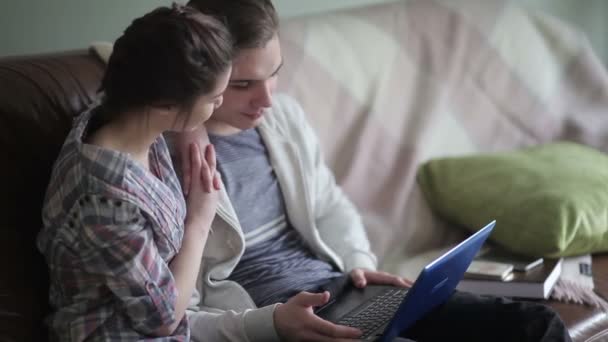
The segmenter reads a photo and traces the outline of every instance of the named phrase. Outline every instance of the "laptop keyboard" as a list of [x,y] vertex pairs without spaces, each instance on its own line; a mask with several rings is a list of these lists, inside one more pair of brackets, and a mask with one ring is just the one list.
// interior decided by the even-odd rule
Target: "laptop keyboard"
[[337,323],[343,325],[357,328],[363,331],[362,338],[367,338],[380,327],[391,319],[406,295],[408,289],[390,289],[368,302],[361,310],[357,309],[341,318]]

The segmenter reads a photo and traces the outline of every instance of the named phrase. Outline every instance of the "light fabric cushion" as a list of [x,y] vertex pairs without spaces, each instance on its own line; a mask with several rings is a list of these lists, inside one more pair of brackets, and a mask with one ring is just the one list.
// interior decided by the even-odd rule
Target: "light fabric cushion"
[[446,220],[472,230],[478,229],[491,220],[496,219],[497,225],[490,239],[511,250],[529,255],[550,257],[567,256],[608,250],[608,157],[597,150],[581,145],[563,142],[510,152],[466,156],[431,160],[418,169],[418,181],[431,207]]

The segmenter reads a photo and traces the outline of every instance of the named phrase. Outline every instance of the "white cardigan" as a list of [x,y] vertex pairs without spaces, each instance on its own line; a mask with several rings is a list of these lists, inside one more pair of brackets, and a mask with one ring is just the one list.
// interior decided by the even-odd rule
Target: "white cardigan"
[[[273,105],[260,124],[259,131],[268,150],[270,159],[282,191],[289,220],[317,256],[334,264],[342,271],[347,272],[355,268],[376,269],[376,257],[371,251],[362,221],[356,209],[336,184],[332,172],[324,163],[317,138],[302,109],[296,101],[286,95],[276,95],[273,100]],[[199,306],[188,313],[193,339],[197,341],[279,341],[274,327],[273,312],[277,304],[257,308],[245,289],[235,282],[226,279],[234,269],[244,252],[245,242],[241,227],[226,192],[222,186],[217,214],[212,225],[213,230],[206,244],[197,289],[202,294]]]

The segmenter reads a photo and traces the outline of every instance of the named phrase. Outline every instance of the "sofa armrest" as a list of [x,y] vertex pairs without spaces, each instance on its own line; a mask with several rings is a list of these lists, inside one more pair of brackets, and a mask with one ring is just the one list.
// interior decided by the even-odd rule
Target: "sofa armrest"
[[[566,303],[554,301],[548,301],[547,304],[556,310],[564,321],[570,332],[573,341],[578,342],[596,342],[608,340],[608,312],[595,308],[583,305]],[[598,254],[593,256],[593,274],[595,286],[595,292],[605,299],[608,299],[608,254]]]

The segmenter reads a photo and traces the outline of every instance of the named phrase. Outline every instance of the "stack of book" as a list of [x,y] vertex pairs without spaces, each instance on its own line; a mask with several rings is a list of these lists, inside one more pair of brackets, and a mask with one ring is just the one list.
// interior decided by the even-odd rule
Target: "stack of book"
[[546,259],[534,257],[528,257],[511,253],[497,247],[491,247],[482,251],[473,261],[458,286],[458,290],[485,295],[526,298],[536,298],[540,299],[547,298],[551,292],[561,273],[562,259]]

